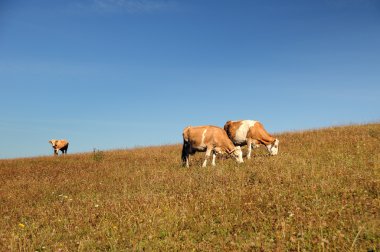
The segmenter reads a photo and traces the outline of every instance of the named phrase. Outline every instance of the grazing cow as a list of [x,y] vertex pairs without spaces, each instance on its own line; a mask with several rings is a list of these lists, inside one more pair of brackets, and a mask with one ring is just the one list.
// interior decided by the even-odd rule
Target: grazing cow
[[242,146],[247,145],[248,149],[247,158],[250,159],[251,155],[252,148],[256,148],[264,144],[271,155],[277,155],[279,148],[279,140],[273,137],[265,130],[263,126],[259,121],[249,120],[241,120],[239,121],[227,121],[224,128],[228,136],[236,146]]
[[57,140],[53,139],[49,141],[50,145],[51,143],[54,150],[54,154],[57,155],[58,155],[58,151],[61,151],[63,155],[64,154],[67,154],[67,150],[69,145],[69,142],[66,140]]
[[242,152],[239,145],[237,148],[228,137],[226,133],[222,128],[214,126],[188,126],[183,131],[183,141],[182,158],[183,164],[189,167],[189,156],[197,152],[206,152],[205,159],[201,167],[206,167],[208,159],[212,152],[212,165],[215,166],[215,162],[216,154],[226,153],[234,157],[238,163],[243,163]]

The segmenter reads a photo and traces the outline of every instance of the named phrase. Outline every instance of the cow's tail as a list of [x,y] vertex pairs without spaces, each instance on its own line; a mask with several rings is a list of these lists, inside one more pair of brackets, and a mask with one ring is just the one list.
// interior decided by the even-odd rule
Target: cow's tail
[[183,145],[181,158],[184,165],[186,164],[186,162],[188,154],[188,147],[189,143],[185,140],[184,139]]
[[186,165],[187,158],[189,154],[188,152],[189,150],[189,144],[188,139],[189,141],[188,134],[188,129],[191,127],[187,127],[183,132],[183,145],[181,158],[184,165]]

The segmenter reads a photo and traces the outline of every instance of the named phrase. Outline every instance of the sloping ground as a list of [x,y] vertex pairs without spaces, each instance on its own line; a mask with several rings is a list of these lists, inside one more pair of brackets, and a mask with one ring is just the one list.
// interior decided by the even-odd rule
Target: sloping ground
[[380,251],[380,124],[370,124],[282,134],[278,136],[280,140],[280,156],[268,157],[263,149],[255,150],[253,159],[239,166],[232,159],[217,159],[217,167],[199,168],[204,154],[196,154],[191,161],[191,169],[182,168],[180,164],[181,145],[166,146],[53,157],[7,160],[0,160],[0,251],[80,251],[109,250],[113,251],[146,250],[197,250],[201,251],[238,250],[271,251],[297,250]]

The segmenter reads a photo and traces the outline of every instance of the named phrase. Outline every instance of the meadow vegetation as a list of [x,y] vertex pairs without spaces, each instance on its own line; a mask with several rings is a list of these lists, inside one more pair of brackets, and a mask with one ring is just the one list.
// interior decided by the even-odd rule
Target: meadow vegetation
[[200,168],[205,153],[198,153],[190,158],[190,168],[182,168],[181,163],[181,145],[149,147],[128,150],[96,151],[89,153],[7,160],[0,160],[0,251],[158,251],[192,251],[373,251],[380,251],[380,124],[367,124],[279,134],[281,153],[277,156],[267,156],[265,148],[254,150],[252,159],[238,165],[233,159],[218,158],[216,167]]

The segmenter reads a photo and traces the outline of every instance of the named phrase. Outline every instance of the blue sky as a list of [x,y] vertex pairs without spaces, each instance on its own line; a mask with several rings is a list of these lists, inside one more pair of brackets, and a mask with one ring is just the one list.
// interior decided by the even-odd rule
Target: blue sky
[[227,120],[248,119],[260,120],[269,132],[274,133],[354,123],[380,122],[380,2],[376,0],[261,0],[231,1],[130,0],[36,0],[32,1],[2,0],[0,4],[0,158],[26,157],[53,154],[47,140],[65,138],[70,141],[69,153],[92,151],[93,147],[103,150],[140,146],[180,143],[184,126],[214,124],[222,127]]

